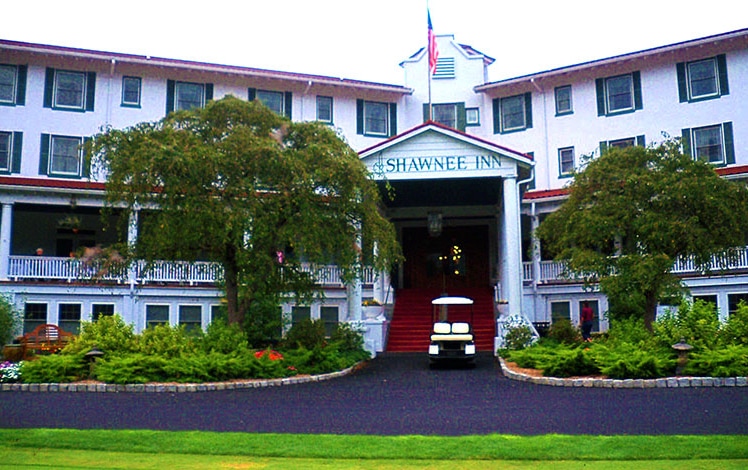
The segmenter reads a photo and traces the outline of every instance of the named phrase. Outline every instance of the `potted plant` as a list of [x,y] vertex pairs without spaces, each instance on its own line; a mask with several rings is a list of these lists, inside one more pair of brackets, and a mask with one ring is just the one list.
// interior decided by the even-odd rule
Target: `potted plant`
[[362,309],[364,318],[371,319],[378,317],[383,311],[382,303],[375,299],[365,299],[362,303]]

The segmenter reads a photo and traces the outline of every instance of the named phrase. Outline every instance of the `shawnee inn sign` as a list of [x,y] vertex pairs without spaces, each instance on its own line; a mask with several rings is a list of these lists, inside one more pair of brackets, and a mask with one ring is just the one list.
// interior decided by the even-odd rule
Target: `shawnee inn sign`
[[533,165],[532,159],[526,155],[473,137],[433,123],[427,123],[397,136],[378,145],[362,151],[360,155],[375,180],[402,180],[468,178],[481,177],[518,177],[521,168],[528,169]]

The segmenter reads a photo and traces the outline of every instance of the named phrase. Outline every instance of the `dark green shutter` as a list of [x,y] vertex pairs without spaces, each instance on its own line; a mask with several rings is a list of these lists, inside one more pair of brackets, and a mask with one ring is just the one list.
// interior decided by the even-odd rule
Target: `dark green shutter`
[[256,88],[248,88],[248,101],[253,102],[251,101],[255,101],[256,97]]
[[176,82],[173,80],[167,80],[166,106],[166,114],[173,112],[175,108],[175,88]]
[[686,63],[676,63],[677,80],[679,96],[679,102],[688,102],[688,88],[686,72]]
[[55,70],[52,68],[46,68],[44,94],[43,107],[50,108],[52,107],[53,96],[54,86]]
[[205,86],[205,103],[206,103],[213,100],[213,95],[214,85],[211,83],[206,83]]
[[639,146],[644,147],[646,146],[645,135],[640,135],[636,137],[636,145]]
[[391,137],[397,135],[397,103],[389,103],[389,136]]
[[493,111],[493,133],[498,135],[501,131],[500,112],[500,98],[494,98],[492,103]]
[[605,141],[601,141],[599,142],[600,154],[601,156],[607,152],[608,146],[607,142]]
[[735,156],[733,134],[733,129],[732,122],[726,122],[722,124],[723,130],[725,150],[725,156],[727,165],[735,163]]
[[19,65],[17,69],[16,99],[15,105],[25,105],[26,82],[27,80],[27,65]]
[[20,173],[21,171],[22,148],[23,140],[23,132],[13,132],[13,143],[12,154],[11,173]]
[[632,72],[633,89],[634,93],[634,109],[638,110],[643,108],[642,92],[641,83],[641,75],[639,71]]
[[525,128],[533,128],[532,109],[532,97],[530,92],[524,93],[525,109],[526,117]]
[[95,96],[96,80],[96,72],[88,72],[86,80],[86,87],[85,110],[88,111],[94,111]]
[[284,95],[284,99],[285,101],[284,106],[285,116],[290,119],[292,119],[292,107],[293,99],[292,92],[285,92]]
[[88,159],[86,157],[85,145],[89,143],[92,139],[91,137],[85,137],[83,140],[84,147],[81,154],[82,161],[81,162],[81,170],[82,177],[86,178],[90,177],[90,173],[91,161]]
[[429,121],[430,119],[431,121],[429,114],[429,103],[424,103],[423,106],[423,121],[424,123]]
[[727,70],[726,56],[723,54],[721,54],[716,57],[718,69],[719,85],[720,91],[720,95],[729,95],[729,88]]
[[682,129],[682,135],[681,142],[684,154],[689,155],[693,157],[694,156],[692,152],[691,145],[691,129]]
[[47,175],[48,173],[51,135],[47,134],[41,134],[40,150],[39,175]]
[[456,125],[458,130],[465,132],[466,128],[466,113],[465,102],[460,102],[462,103],[457,103],[456,108],[456,114],[457,112],[456,121]]
[[362,135],[364,134],[364,100],[358,99],[356,101],[356,106],[357,112],[356,110],[357,128],[357,134]]
[[605,95],[605,82],[603,78],[599,78],[595,80],[596,86],[597,102],[597,106],[598,116],[603,116],[606,114]]

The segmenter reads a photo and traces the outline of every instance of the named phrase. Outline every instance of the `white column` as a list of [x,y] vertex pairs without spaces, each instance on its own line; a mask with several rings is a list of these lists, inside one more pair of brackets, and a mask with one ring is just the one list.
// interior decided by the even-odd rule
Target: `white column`
[[539,217],[536,215],[531,215],[531,243],[532,249],[531,253],[532,259],[532,283],[535,288],[540,280],[540,269],[541,251],[540,240],[536,237],[536,232],[539,226]]
[[[131,254],[136,244],[138,236],[138,230],[139,210],[135,209],[129,214],[127,233],[127,242],[131,252]],[[135,262],[131,262],[128,273],[130,287],[133,288],[137,280],[137,271]]]
[[361,256],[362,238],[360,222],[356,222],[355,224],[356,232],[355,243],[359,253],[355,268],[358,273],[351,285],[347,286],[348,319],[354,321],[359,321],[363,320],[362,303],[362,281],[361,277],[362,263]]
[[9,263],[11,243],[12,215],[13,203],[2,203],[2,212],[0,218],[0,280],[9,280]]
[[522,314],[522,280],[523,276],[521,258],[520,206],[518,197],[516,176],[511,176],[503,179],[503,208],[504,228],[502,240],[503,241],[504,271],[502,277],[502,290],[504,298],[508,301],[508,311],[510,315]]

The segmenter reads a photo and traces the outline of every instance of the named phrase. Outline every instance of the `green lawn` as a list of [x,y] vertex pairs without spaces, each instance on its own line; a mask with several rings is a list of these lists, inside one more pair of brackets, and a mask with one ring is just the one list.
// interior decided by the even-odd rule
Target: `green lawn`
[[25,429],[0,429],[0,468],[29,469],[41,468],[100,469],[149,469],[153,468],[196,469],[284,469],[288,468],[323,469],[390,469],[427,468],[431,469],[540,468],[581,468],[622,469],[635,468],[680,469],[684,468],[719,469],[748,467],[748,435],[734,436],[579,436],[557,435],[529,436],[494,435],[455,437],[421,436],[359,436],[137,431]]

